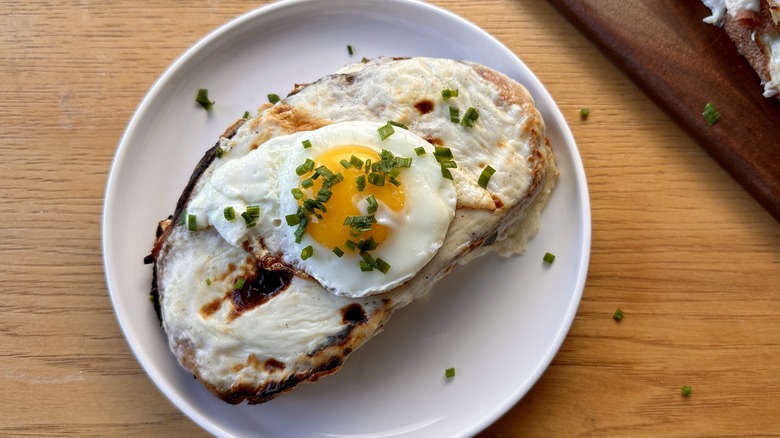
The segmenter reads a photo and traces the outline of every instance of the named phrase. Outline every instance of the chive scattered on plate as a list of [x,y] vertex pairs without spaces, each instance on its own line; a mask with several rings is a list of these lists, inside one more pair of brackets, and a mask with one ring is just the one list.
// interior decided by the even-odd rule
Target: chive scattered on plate
[[208,89],[199,89],[196,98],[196,102],[201,105],[204,109],[209,110],[212,108],[215,103],[214,101],[210,101],[208,97]]

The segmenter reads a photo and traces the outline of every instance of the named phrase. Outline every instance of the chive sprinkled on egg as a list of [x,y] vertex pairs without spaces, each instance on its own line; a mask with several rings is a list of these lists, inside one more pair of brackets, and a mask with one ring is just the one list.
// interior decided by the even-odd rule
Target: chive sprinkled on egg
[[271,93],[267,95],[268,101],[273,104],[274,104],[278,103],[281,99],[280,98],[277,94]]
[[235,219],[235,211],[234,207],[230,206],[224,208],[223,213],[224,218],[228,221],[231,221]]
[[302,145],[304,149],[307,149],[312,147],[312,144],[310,140],[307,139],[302,141]]
[[189,230],[192,231],[196,231],[197,229],[197,219],[196,215],[190,214],[188,214],[187,219],[187,225]]
[[416,147],[414,150],[417,156],[421,156],[426,154],[426,152],[424,148],[422,147]]
[[314,251],[313,252],[313,248],[311,245],[307,245],[309,246],[304,247],[301,252],[301,256],[302,260],[306,260],[312,256]]
[[243,277],[238,277],[234,285],[234,290],[239,290],[244,286],[246,279]]
[[385,140],[395,133],[392,125],[388,122],[388,123],[378,128],[377,130],[379,134],[381,140]]
[[374,195],[369,195],[366,199],[366,200],[368,204],[367,213],[372,214],[376,212],[378,208],[378,204]]

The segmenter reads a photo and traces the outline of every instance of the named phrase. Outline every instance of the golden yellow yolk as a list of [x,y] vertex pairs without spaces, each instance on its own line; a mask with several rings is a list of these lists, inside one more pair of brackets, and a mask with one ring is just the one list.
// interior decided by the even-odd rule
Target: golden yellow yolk
[[[370,230],[362,232],[359,236],[351,236],[349,225],[344,225],[345,218],[349,216],[359,216],[363,214],[358,207],[358,203],[364,203],[369,194],[374,196],[381,209],[384,205],[397,212],[403,208],[404,202],[403,182],[397,187],[387,181],[384,186],[376,186],[367,182],[363,191],[358,191],[356,178],[361,175],[366,175],[364,168],[359,170],[352,166],[345,169],[340,160],[350,161],[353,155],[363,161],[369,160],[373,163],[379,161],[380,157],[375,151],[364,146],[350,145],[331,149],[315,158],[315,168],[324,165],[334,173],[341,173],[345,179],[331,187],[332,196],[324,205],[328,211],[321,213],[322,219],[313,218],[305,232],[326,248],[344,247],[344,243],[349,239],[355,242],[373,237],[378,244],[384,241],[389,231],[388,227],[378,224],[373,224]],[[315,198],[321,187],[323,178],[318,178],[312,187],[302,191],[310,198]],[[301,181],[312,175],[308,174],[301,177]]]

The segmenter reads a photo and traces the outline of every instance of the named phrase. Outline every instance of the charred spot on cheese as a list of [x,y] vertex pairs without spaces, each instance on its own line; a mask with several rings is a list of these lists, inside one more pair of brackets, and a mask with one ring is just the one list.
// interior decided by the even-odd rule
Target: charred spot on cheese
[[435,137],[425,137],[424,139],[431,144],[435,146],[443,146],[444,144],[443,140],[439,138]]
[[433,111],[434,107],[434,103],[432,101],[425,99],[427,100],[421,100],[414,104],[415,109],[422,114],[427,114]]
[[285,368],[285,364],[273,358],[270,358],[265,361],[265,369],[268,371],[284,370]]
[[258,267],[257,274],[252,278],[246,280],[240,288],[230,291],[228,295],[233,307],[229,319],[234,319],[238,317],[243,313],[263,304],[286,289],[289,285],[293,275],[290,272],[281,270],[275,271],[271,271]]
[[356,303],[341,308],[342,317],[342,321],[346,324],[358,324],[365,323],[367,319],[365,312],[361,305]]
[[210,317],[220,309],[222,304],[222,299],[217,299],[212,301],[201,307],[200,311],[203,316],[207,318]]
[[495,194],[491,194],[491,196],[497,210],[502,208],[504,207],[504,203],[499,196]]

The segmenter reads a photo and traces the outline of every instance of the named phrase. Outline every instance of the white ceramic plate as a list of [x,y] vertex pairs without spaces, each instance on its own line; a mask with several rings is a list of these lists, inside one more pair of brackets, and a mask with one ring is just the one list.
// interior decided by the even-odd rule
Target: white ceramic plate
[[[590,209],[584,173],[578,151],[563,116],[540,82],[514,54],[485,32],[456,15],[426,4],[409,1],[313,0],[276,3],[244,15],[213,32],[181,56],[153,86],[134,115],[120,143],[108,181],[103,222],[104,260],[110,293],[120,325],[138,359],[155,383],[183,412],[211,433],[222,436],[299,437],[413,437],[468,436],[482,430],[510,409],[536,382],[559,348],[573,320],[585,282],[590,250]],[[526,256],[505,259],[489,256],[458,268],[432,291],[431,296],[397,312],[380,335],[353,354],[340,372],[260,406],[231,406],[215,398],[178,365],[168,346],[148,298],[152,269],[141,261],[150,251],[157,221],[169,215],[195,164],[229,124],[266,101],[267,93],[285,94],[297,83],[308,83],[352,61],[384,55],[445,57],[480,62],[507,74],[530,89],[547,124],[549,138],[555,149],[562,176],[544,212],[540,233],[531,241]],[[197,88],[207,88],[216,106],[208,113],[194,103]],[[548,250],[558,256],[553,265],[546,266],[541,259]],[[444,369],[456,367],[456,378],[445,380]],[[347,45],[352,45],[355,56],[348,56]]]

